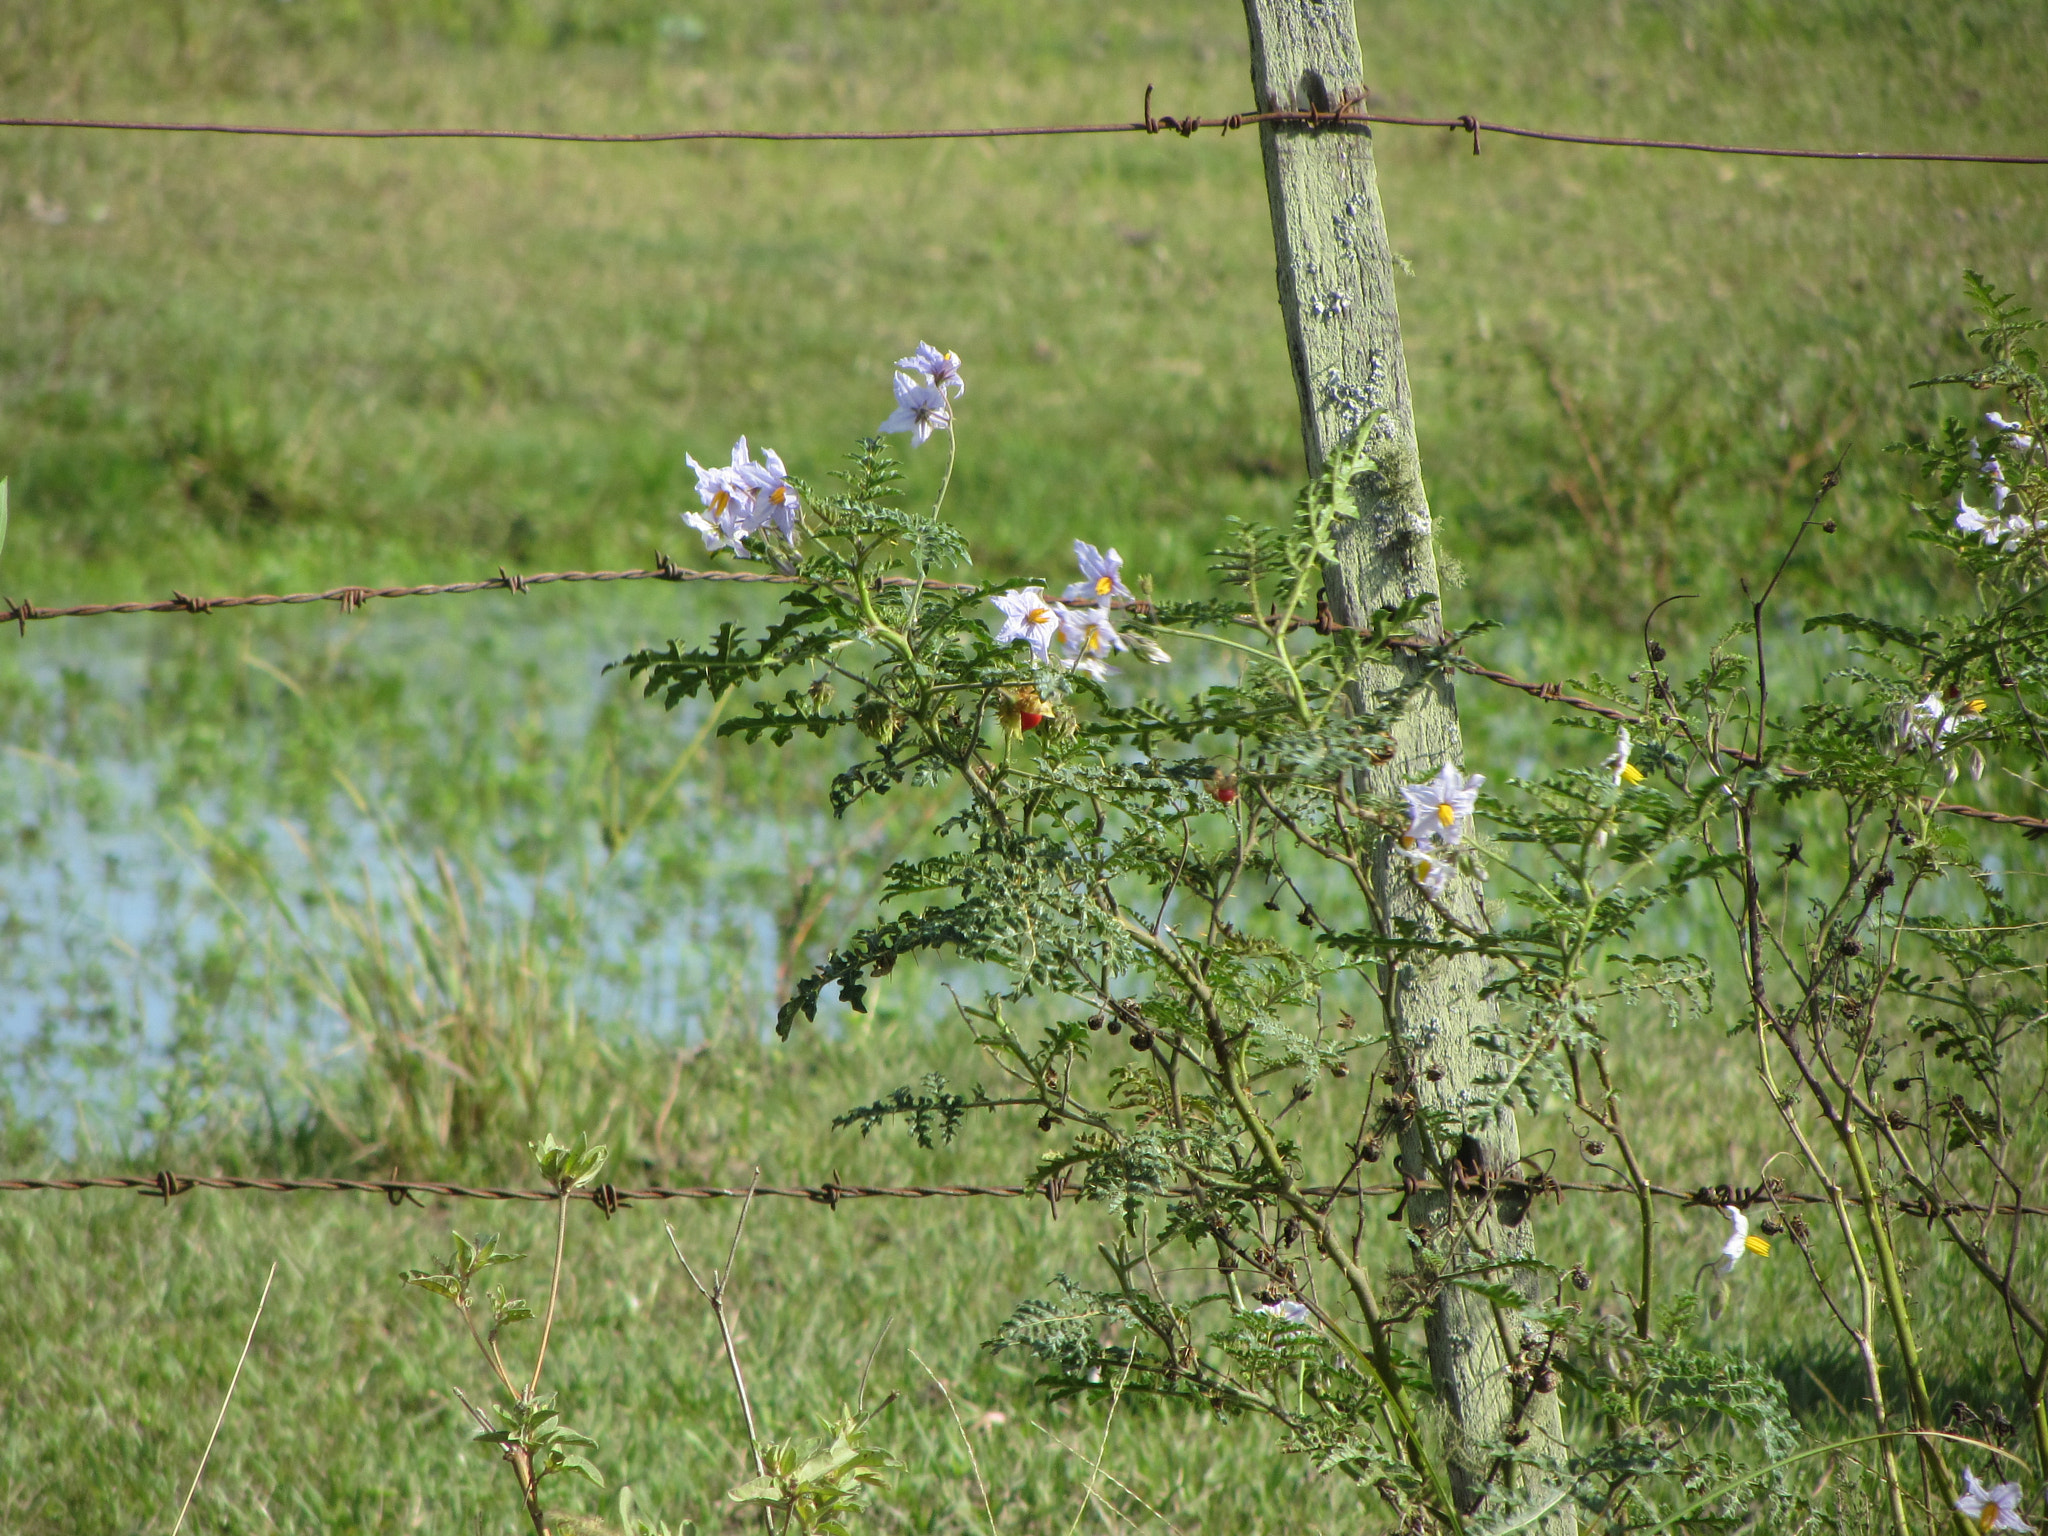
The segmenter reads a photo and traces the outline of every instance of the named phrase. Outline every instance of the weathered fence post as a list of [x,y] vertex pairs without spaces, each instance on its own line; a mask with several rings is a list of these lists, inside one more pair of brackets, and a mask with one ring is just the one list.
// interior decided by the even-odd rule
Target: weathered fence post
[[[1261,134],[1278,261],[1278,284],[1300,404],[1310,474],[1376,410],[1369,446],[1378,467],[1354,483],[1359,515],[1340,535],[1338,560],[1325,575],[1326,596],[1336,621],[1360,625],[1375,609],[1438,588],[1430,515],[1420,470],[1392,276],[1394,267],[1376,186],[1372,137],[1368,127],[1264,124]],[[1469,1511],[1484,1503],[1493,1459],[1478,1447],[1527,1430],[1532,1452],[1561,1452],[1557,1397],[1544,1393],[1516,1408],[1529,1389],[1510,1380],[1504,1333],[1520,1348],[1520,1325],[1471,1292],[1447,1287],[1427,1322],[1432,1375],[1448,1416],[1454,1492]],[[1480,996],[1485,970],[1475,957],[1404,965],[1385,980],[1404,1085],[1424,1106],[1457,1115],[1471,1100],[1487,1054],[1478,1042],[1494,1022],[1493,1005]],[[1364,94],[1361,58],[1351,0],[1245,0],[1257,108],[1333,112]],[[1400,784],[1425,782],[1463,751],[1450,678],[1439,675],[1415,698],[1396,734],[1397,754],[1364,788],[1392,797]],[[1425,1181],[1426,1193],[1409,1202],[1410,1221],[1428,1227],[1448,1214],[1460,1145],[1430,1146],[1418,1126],[1404,1137],[1403,1170]],[[1510,1171],[1519,1155],[1518,1130],[1510,1110],[1468,1121],[1463,1161]],[[1507,1260],[1531,1252],[1527,1207],[1513,1226],[1489,1213],[1461,1247]],[[1429,918],[1403,860],[1389,847],[1379,861],[1376,884],[1385,909],[1398,915]],[[1369,668],[1360,685],[1373,693],[1402,683],[1399,662]],[[1477,898],[1459,881],[1448,898],[1462,916],[1478,919]],[[1550,1536],[1576,1527],[1566,1506],[1531,1528]]]

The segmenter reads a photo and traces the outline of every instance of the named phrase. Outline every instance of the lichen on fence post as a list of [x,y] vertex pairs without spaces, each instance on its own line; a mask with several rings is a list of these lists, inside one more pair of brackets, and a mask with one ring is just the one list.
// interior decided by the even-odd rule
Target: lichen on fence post
[[[1377,609],[1439,589],[1430,513],[1418,458],[1393,280],[1394,264],[1378,196],[1370,128],[1334,120],[1323,126],[1265,123],[1260,133],[1278,260],[1278,280],[1310,474],[1362,430],[1375,467],[1352,482],[1358,514],[1341,532],[1324,588],[1334,619],[1363,626]],[[1465,1152],[1424,1132],[1428,1110],[1458,1116],[1479,1091],[1494,1006],[1481,995],[1485,965],[1467,954],[1393,967],[1380,981],[1401,1086],[1424,1110],[1404,1137],[1402,1168],[1425,1186],[1406,1208],[1412,1224],[1441,1231],[1454,1199],[1459,1162],[1506,1172],[1520,1155],[1517,1126],[1509,1108],[1468,1118]],[[1484,1501],[1491,1457],[1476,1448],[1527,1429],[1535,1450],[1560,1450],[1556,1396],[1539,1395],[1517,1412],[1500,1316],[1482,1295],[1445,1288],[1427,1322],[1432,1377],[1450,1419],[1454,1489],[1468,1511]],[[1246,0],[1257,108],[1339,114],[1363,105],[1365,78],[1350,0]],[[1451,678],[1440,673],[1418,691],[1395,732],[1397,754],[1360,786],[1371,795],[1397,798],[1400,784],[1425,782],[1463,753]],[[1378,859],[1375,884],[1385,913],[1434,922],[1392,841]],[[1510,1226],[1488,1213],[1455,1246],[1510,1261],[1531,1254],[1531,1217]],[[1398,650],[1394,660],[1364,669],[1360,689],[1381,694],[1409,682]],[[1445,898],[1461,918],[1484,921],[1469,881]],[[1555,1534],[1575,1529],[1565,1507],[1529,1529]]]

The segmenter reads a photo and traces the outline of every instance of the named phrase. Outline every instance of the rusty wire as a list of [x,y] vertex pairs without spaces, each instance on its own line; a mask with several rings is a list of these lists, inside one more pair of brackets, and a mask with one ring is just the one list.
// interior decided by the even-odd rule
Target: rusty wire
[[[332,602],[352,613],[371,600],[507,591],[521,595],[533,587],[565,583],[642,581],[792,584],[805,578],[767,571],[705,570],[680,566],[658,551],[654,567],[607,571],[559,571],[526,575],[500,570],[499,576],[464,582],[376,588],[352,585],[311,592],[193,597],[175,590],[171,599],[40,608],[27,601],[0,598],[0,626],[13,622],[24,635],[27,622],[121,614],[183,613],[202,616],[216,610]],[[1646,724],[1644,717],[1609,704],[1567,692],[1556,682],[1528,682],[1458,655],[1449,662],[1458,672],[1625,725]],[[1931,801],[1931,812],[2022,828],[2030,838],[2048,835],[2048,820],[1946,801]],[[1328,634],[1340,629],[1323,610],[1315,620],[1296,620],[1297,626]],[[1386,645],[1414,649],[1431,649],[1431,641],[1397,636],[1384,639]],[[925,589],[962,592],[978,590],[973,584],[925,581]],[[1722,754],[1754,766],[1754,756],[1723,745]],[[911,584],[914,578],[884,578],[887,585]],[[1257,624],[1257,619],[1245,615],[1239,622]]]
[[1486,134],[1579,146],[1674,151],[1722,155],[1811,160],[2048,165],[2048,156],[1955,151],[1815,149],[1592,135],[1490,122],[1468,113],[1450,117],[1420,117],[1373,113],[1361,102],[1349,102],[1332,111],[1286,110],[1235,113],[1220,117],[1155,115],[1151,110],[1153,87],[1146,87],[1144,117],[1135,121],[980,127],[884,130],[682,129],[632,133],[472,128],[362,128],[39,117],[0,117],[0,127],[292,138],[374,140],[497,140],[616,145],[717,141],[782,142],[881,142],[1172,133],[1187,139],[1209,128],[1222,133],[1262,124],[1311,128],[1398,126],[1467,132],[1476,156]]
[[[490,1201],[553,1202],[563,1197],[555,1189],[477,1186],[441,1181],[175,1174],[166,1170],[152,1174],[0,1179],[0,1193],[75,1192],[104,1189],[130,1191],[166,1202],[193,1190],[275,1193],[366,1193],[383,1195],[390,1204],[420,1203],[420,1197]],[[1060,1179],[1037,1185],[945,1185],[879,1186],[841,1183],[836,1179],[817,1185],[595,1187],[570,1191],[569,1198],[593,1202],[607,1217],[635,1203],[758,1197],[791,1199],[835,1209],[843,1201],[868,1199],[1043,1198],[1052,1206],[1086,1198]],[[1775,1179],[1756,1186],[1700,1186],[1690,1190],[1649,1185],[1651,1195],[1697,1208],[1831,1204],[1830,1196],[1788,1190]],[[1523,1201],[1574,1194],[1637,1196],[1638,1190],[1628,1183],[1567,1181],[1539,1173],[1532,1177],[1501,1177],[1460,1183],[1463,1188]],[[1931,1220],[1954,1214],[2045,1216],[2048,1207],[1956,1200],[1933,1204],[1924,1200],[1884,1195],[1883,1203],[1904,1215]],[[1315,1198],[1409,1198],[1424,1188],[1424,1180],[1408,1178],[1399,1184],[1322,1186],[1305,1191]],[[1178,1186],[1157,1191],[1165,1198],[1190,1198],[1198,1191]],[[1847,1203],[1861,1204],[1860,1196],[1844,1193]]]

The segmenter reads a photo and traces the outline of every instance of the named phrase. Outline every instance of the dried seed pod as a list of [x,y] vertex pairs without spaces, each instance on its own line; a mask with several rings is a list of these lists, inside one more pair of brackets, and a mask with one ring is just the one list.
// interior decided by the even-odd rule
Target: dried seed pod
[[1433,1065],[1425,1070],[1424,1075],[1426,1080],[1433,1083],[1441,1081],[1445,1075],[1444,1069],[1440,1066]]
[[1130,1042],[1131,1048],[1136,1051],[1145,1052],[1152,1049],[1154,1042],[1154,1036],[1150,1030],[1134,1027],[1131,1033]]
[[1584,1149],[1587,1154],[1594,1157],[1602,1156],[1607,1149],[1605,1141],[1593,1140],[1585,1143]]
[[1538,1394],[1548,1394],[1556,1391],[1559,1384],[1559,1377],[1557,1371],[1546,1364],[1534,1373],[1532,1384]]
[[1783,1223],[1773,1217],[1764,1217],[1758,1224],[1758,1229],[1761,1234],[1767,1236],[1777,1236],[1785,1230]]
[[1382,1142],[1378,1136],[1373,1136],[1366,1141],[1361,1151],[1361,1156],[1366,1163],[1376,1163],[1382,1155]]
[[1054,1125],[1054,1117],[1049,1113],[1042,1116],[1038,1122],[1038,1129],[1042,1132],[1050,1132]]
[[1086,1026],[1092,1031],[1099,1031],[1103,1029],[1105,1022],[1103,1015],[1099,1013],[1089,1016]]
[[1350,1068],[1345,1064],[1339,1061],[1330,1067],[1331,1077],[1341,1080],[1348,1077]]
[[1582,1264],[1573,1267],[1569,1273],[1569,1277],[1574,1289],[1583,1292],[1591,1288],[1592,1277]]

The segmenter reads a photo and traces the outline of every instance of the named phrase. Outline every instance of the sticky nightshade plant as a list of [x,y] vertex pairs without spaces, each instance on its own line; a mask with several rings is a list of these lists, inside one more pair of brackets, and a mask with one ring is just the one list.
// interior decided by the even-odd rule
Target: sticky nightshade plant
[[[2006,797],[2048,782],[2048,475],[2036,322],[1974,277],[1982,367],[1953,378],[1995,406],[1912,443],[1932,492],[1916,514],[1949,590],[1974,594],[1928,615],[1822,613],[1805,621],[1847,664],[1822,672],[1817,641],[1781,657],[1780,577],[1833,531],[1829,472],[1790,541],[1746,588],[1738,620],[1685,667],[1658,638],[1655,597],[1628,683],[1574,683],[1558,769],[1524,781],[1440,757],[1377,794],[1412,700],[1473,663],[1427,593],[1349,629],[1331,621],[1322,582],[1373,461],[1370,417],[1279,522],[1229,524],[1208,597],[1164,599],[1092,528],[1074,542],[1080,572],[969,582],[966,543],[939,512],[906,509],[879,439],[862,442],[831,496],[799,487],[782,615],[765,630],[639,652],[622,663],[665,703],[754,685],[753,709],[720,727],[751,742],[842,734],[853,758],[829,789],[836,813],[903,791],[944,796],[938,846],[890,869],[881,912],[827,954],[778,1009],[784,1036],[832,997],[863,1010],[871,981],[920,956],[965,962],[997,980],[957,1011],[1003,1086],[962,1090],[932,1076],[843,1114],[842,1127],[901,1126],[927,1146],[991,1115],[1014,1117],[1033,1185],[1100,1203],[1112,1228],[1099,1272],[1022,1303],[990,1342],[1037,1358],[1053,1395],[1159,1398],[1213,1419],[1265,1416],[1318,1468],[1354,1480],[1414,1530],[1619,1530],[1750,1520],[1778,1530],[1834,1516],[1785,1480],[1799,1434],[1771,1369],[1704,1333],[1771,1273],[1803,1276],[1862,1364],[1872,1470],[1861,1490],[1895,1531],[1954,1522],[1962,1498],[1931,1395],[1909,1274],[1945,1251],[1986,1285],[2036,1462],[2048,1465],[2048,1297],[2039,1293],[2041,1242],[2022,1221],[2048,1157],[2048,977],[2030,892],[1973,851],[2003,829],[1944,796]],[[1653,1168],[1648,1106],[1609,1031],[1643,1011],[1735,1029],[1753,1047],[1756,1106],[1784,1135],[1751,1184],[1696,1189],[1702,1236],[1673,1252],[1655,1202],[1690,1171]],[[1494,1168],[1477,1133],[1512,1109],[1562,1112],[1571,1175],[1621,1194],[1631,1245],[1614,1312],[1579,1299],[1595,1281],[1487,1239],[1531,1220],[1555,1151]],[[1455,1368],[1418,1352],[1424,1319],[1452,1291],[1485,1300],[1513,1409],[1490,1439],[1463,1430]],[[1404,1016],[1404,982],[1462,955],[1484,961],[1476,1086],[1457,1096],[1432,1091],[1431,1020]],[[1405,1190],[1390,1234],[1364,1184],[1391,1147]],[[1336,1133],[1290,1116],[1320,1092],[1345,1106]],[[1660,952],[1653,935],[1715,927],[1688,951]],[[928,373],[922,386],[955,417],[959,399]],[[1788,1201],[1791,1168],[1819,1206]]]
[[[835,813],[905,790],[947,797],[939,849],[890,869],[882,913],[831,951],[777,1011],[784,1037],[831,997],[864,1011],[871,982],[907,959],[936,955],[994,970],[1001,981],[958,1013],[1006,1087],[959,1092],[937,1077],[847,1112],[838,1124],[951,1138],[971,1111],[1007,1111],[1043,1139],[1028,1177],[1104,1204],[1117,1230],[1101,1276],[1024,1305],[991,1343],[1035,1354],[1054,1395],[1145,1394],[1213,1418],[1260,1414],[1284,1425],[1288,1446],[1372,1492],[1403,1520],[1458,1531],[1482,1501],[1490,1518],[1523,1510],[1533,1527],[1589,1491],[1629,1509],[1623,1490],[1723,1467],[1686,1448],[1687,1426],[1741,1401],[1752,1425],[1784,1414],[1743,1365],[1694,1351],[1681,1371],[1647,1328],[1624,1350],[1536,1260],[1469,1258],[1481,1220],[1528,1221],[1535,1186],[1467,1156],[1467,1124],[1565,1080],[1558,1030],[1588,1042],[1604,1000],[1656,991],[1688,1003],[1700,991],[1692,962],[1635,955],[1632,931],[1645,909],[1699,875],[1700,860],[1656,861],[1698,823],[1696,796],[1645,794],[1613,770],[1573,770],[1509,830],[1562,872],[1530,922],[1500,933],[1472,925],[1444,899],[1487,875],[1481,776],[1444,762],[1401,798],[1366,795],[1359,775],[1395,756],[1394,731],[1413,697],[1455,668],[1469,631],[1443,632],[1430,593],[1348,629],[1330,621],[1321,587],[1359,478],[1374,471],[1370,417],[1279,523],[1231,523],[1209,597],[1164,600],[1099,541],[1074,540],[1080,580],[966,581],[966,542],[938,513],[902,507],[898,471],[877,438],[861,442],[832,495],[800,486],[801,550],[775,622],[757,636],[728,623],[705,645],[673,641],[619,663],[668,705],[758,684],[751,710],[719,727],[750,742],[843,735],[855,756],[829,787]],[[1523,1019],[1502,1031],[1483,1103],[1425,1108],[1420,1062],[1390,1021],[1400,972],[1474,949],[1499,960]],[[1503,1441],[1452,1447],[1480,1495],[1455,1498],[1429,1368],[1412,1353],[1423,1317],[1449,1286],[1487,1297],[1508,1340],[1516,1410]],[[1625,1406],[1630,1450],[1584,1464],[1524,1426],[1561,1374]],[[1392,1261],[1360,1248],[1362,1175],[1390,1140],[1414,1149],[1416,1175],[1438,1198],[1409,1201]],[[1287,1120],[1300,1103],[1364,1067],[1355,1130],[1335,1148],[1309,1148]],[[1383,692],[1360,686],[1363,662],[1392,648],[1419,664]],[[1390,860],[1420,901],[1388,911],[1374,872]],[[1655,871],[1647,893],[1582,893],[1635,880]],[[1181,679],[1178,698],[1144,684]],[[1355,997],[1366,1022],[1333,1003]]]

